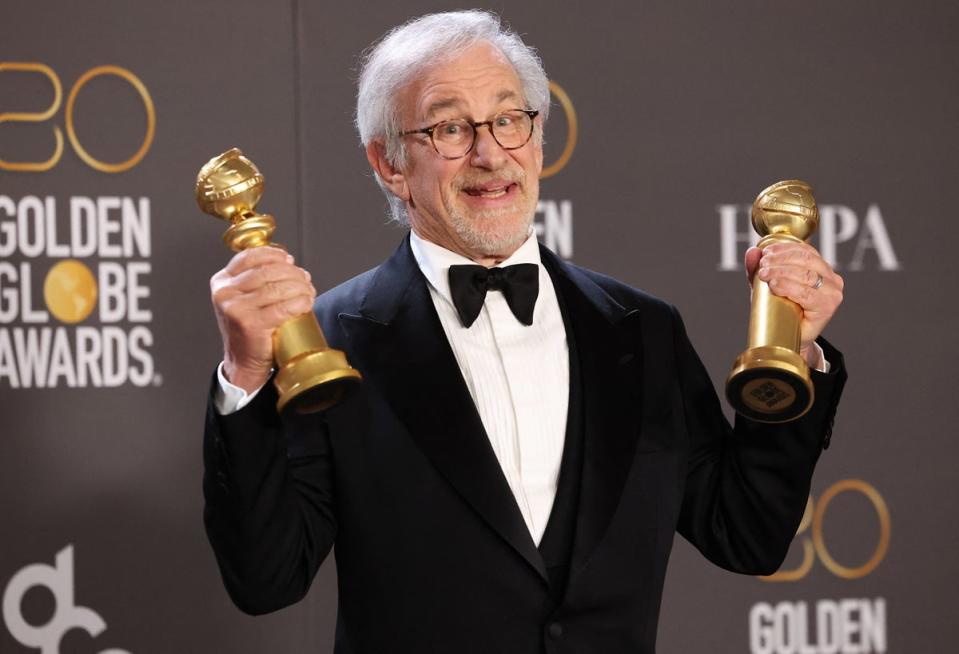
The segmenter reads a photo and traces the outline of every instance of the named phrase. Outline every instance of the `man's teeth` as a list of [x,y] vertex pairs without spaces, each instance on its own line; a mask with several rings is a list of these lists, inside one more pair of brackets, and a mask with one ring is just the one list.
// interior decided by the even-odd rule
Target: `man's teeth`
[[508,190],[508,187],[498,187],[500,188],[487,190],[477,189],[470,189],[469,192],[472,195],[491,198],[499,197],[506,194]]

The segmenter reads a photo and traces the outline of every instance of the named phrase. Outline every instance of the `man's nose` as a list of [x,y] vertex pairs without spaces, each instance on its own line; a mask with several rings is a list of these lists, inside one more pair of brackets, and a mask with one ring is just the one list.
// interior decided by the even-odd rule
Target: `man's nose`
[[473,149],[470,154],[471,158],[471,164],[475,166],[490,169],[496,169],[503,166],[508,156],[506,152],[493,137],[490,125],[486,124],[476,128],[476,137]]

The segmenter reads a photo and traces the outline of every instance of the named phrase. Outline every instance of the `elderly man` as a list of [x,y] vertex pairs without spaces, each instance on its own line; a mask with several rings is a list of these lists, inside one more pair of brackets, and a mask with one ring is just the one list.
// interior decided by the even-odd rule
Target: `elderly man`
[[[340,654],[428,653],[653,653],[662,586],[674,533],[677,529],[717,565],[748,574],[772,573],[782,560],[803,512],[814,465],[828,437],[844,376],[841,355],[818,337],[841,300],[842,281],[809,245],[783,245],[748,253],[746,264],[780,294],[803,305],[802,350],[814,371],[816,403],[805,417],[781,426],[739,420],[732,430],[673,307],[607,277],[564,263],[536,243],[531,228],[542,165],[542,133],[549,102],[548,80],[534,52],[484,11],[424,16],[390,32],[366,57],[359,84],[357,123],[373,171],[397,218],[412,229],[394,255],[381,265],[315,299],[309,276],[281,250],[262,248],[241,252],[211,279],[213,303],[225,345],[211,399],[205,438],[207,528],[228,592],[240,608],[253,614],[271,611],[301,599],[335,541],[339,591],[336,651]],[[281,322],[313,306],[329,339],[365,376],[360,389],[345,401],[320,415],[283,421],[275,412],[270,334]]]

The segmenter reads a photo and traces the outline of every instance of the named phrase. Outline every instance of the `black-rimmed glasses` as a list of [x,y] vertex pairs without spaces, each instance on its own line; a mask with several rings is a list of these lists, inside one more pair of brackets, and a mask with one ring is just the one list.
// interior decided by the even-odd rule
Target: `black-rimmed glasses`
[[536,110],[516,109],[501,113],[490,120],[474,122],[466,119],[446,120],[424,128],[401,132],[398,136],[407,136],[415,134],[429,134],[434,149],[444,159],[456,159],[466,156],[475,145],[477,130],[482,126],[488,126],[494,139],[503,149],[512,150],[522,147],[530,140],[534,126],[534,119],[540,112]]

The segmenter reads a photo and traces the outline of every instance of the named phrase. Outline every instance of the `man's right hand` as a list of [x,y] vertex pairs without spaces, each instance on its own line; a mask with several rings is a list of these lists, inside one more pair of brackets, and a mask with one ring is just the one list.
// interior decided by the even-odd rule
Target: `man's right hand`
[[212,302],[224,346],[223,372],[229,382],[250,393],[261,387],[269,378],[273,364],[272,335],[275,329],[288,319],[311,310],[316,294],[308,272],[294,265],[293,257],[279,248],[265,246],[244,250],[235,255],[226,266],[211,277],[210,284]]

